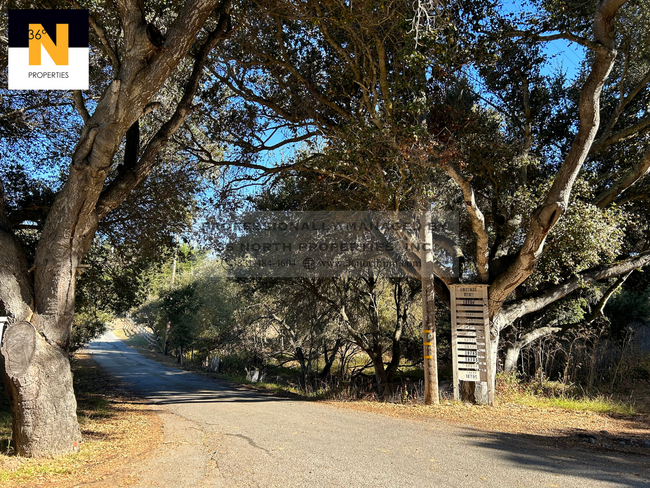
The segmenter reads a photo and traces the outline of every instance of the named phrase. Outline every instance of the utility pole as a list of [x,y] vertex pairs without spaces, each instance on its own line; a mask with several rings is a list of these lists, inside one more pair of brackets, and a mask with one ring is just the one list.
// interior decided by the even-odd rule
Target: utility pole
[[424,367],[425,405],[439,404],[436,333],[434,277],[433,270],[433,242],[431,230],[432,211],[428,210],[423,213],[421,220],[420,238],[421,242],[422,300],[422,322]]
[[[170,286],[173,289],[175,281],[176,269],[177,265],[178,249],[178,241],[176,236],[175,241],[176,244],[174,252],[174,257],[172,267],[172,272]],[[168,337],[171,325],[172,324],[168,321],[166,325],[164,338],[163,353],[165,355],[167,355],[167,345]]]

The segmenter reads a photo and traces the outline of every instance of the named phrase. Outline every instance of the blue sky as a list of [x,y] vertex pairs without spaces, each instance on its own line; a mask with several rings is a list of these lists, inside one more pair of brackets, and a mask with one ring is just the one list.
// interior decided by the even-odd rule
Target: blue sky
[[[549,57],[549,64],[544,72],[550,73],[555,71],[559,68],[565,71],[569,80],[573,79],[577,74],[585,55],[583,46],[563,40],[557,40],[546,43],[544,51]],[[523,0],[503,0],[501,3],[502,12],[515,14],[523,12],[528,12],[533,13],[537,10],[527,1]]]

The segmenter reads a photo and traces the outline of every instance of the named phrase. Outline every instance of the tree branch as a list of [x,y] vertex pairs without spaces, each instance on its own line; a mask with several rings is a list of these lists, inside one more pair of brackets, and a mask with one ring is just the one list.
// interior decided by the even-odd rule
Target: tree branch
[[646,252],[635,257],[606,266],[586,270],[560,284],[549,289],[536,296],[518,300],[503,307],[500,313],[503,320],[498,327],[500,331],[520,317],[540,310],[587,284],[592,284],[598,281],[627,274],[636,269],[650,264],[650,252]]
[[548,42],[562,39],[571,41],[595,51],[599,48],[598,44],[585,38],[583,38],[567,31],[563,31],[559,33],[545,35],[528,31],[513,30],[504,34],[510,37],[518,37],[527,39],[538,42]]
[[201,48],[194,62],[193,70],[186,84],[183,95],[173,115],[157,132],[149,143],[135,166],[120,173],[116,178],[102,193],[97,204],[97,215],[99,220],[123,202],[134,188],[153,170],[156,158],[162,148],[192,112],[194,108],[192,101],[202,75],[203,68],[210,52],[218,42],[226,38],[229,33],[228,26],[229,10],[225,8],[215,29],[211,32]]
[[557,323],[557,320],[553,321],[545,326],[536,328],[526,333],[513,343],[510,346],[506,352],[504,367],[505,371],[513,371],[516,367],[517,359],[522,348],[543,337],[558,333],[563,333],[573,328],[580,326],[587,326],[599,317],[603,316],[603,311],[608,301],[632,272],[631,271],[619,277],[613,285],[606,291],[598,302],[592,309],[591,313],[584,320],[560,326],[550,324]]
[[488,267],[489,253],[488,233],[486,228],[484,215],[476,203],[474,190],[470,183],[470,181],[461,175],[459,170],[449,163],[442,166],[445,171],[458,185],[462,190],[465,206],[471,220],[472,229],[475,234],[477,239],[476,250],[476,260],[478,271],[478,277],[479,283],[487,283],[489,278],[489,271]]
[[627,95],[624,95],[624,84],[629,68],[629,53],[626,53],[626,56],[623,71],[621,75],[619,90],[619,101],[610,117],[609,121],[603,130],[600,138],[596,141],[592,147],[592,152],[596,152],[606,145],[605,142],[609,140],[609,135],[618,121],[621,114],[629,103],[647,84],[650,80],[650,72],[648,72],[641,82]]
[[600,124],[600,96],[604,83],[612,69],[616,56],[614,32],[614,17],[626,0],[605,0],[599,4],[594,21],[594,37],[597,44],[591,70],[581,90],[579,105],[579,129],[568,153],[550,188],[542,205],[536,209],[531,217],[531,223],[524,242],[516,258],[509,268],[495,279],[490,288],[490,316],[495,317],[506,299],[533,271],[543,252],[546,237],[566,210],[575,180],[590,151]]
[[594,153],[601,150],[606,147],[629,138],[634,136],[647,127],[650,126],[650,116],[638,120],[640,121],[613,134],[606,139],[600,140],[592,146],[592,150],[590,152]]
[[632,270],[620,276],[619,276],[615,283],[606,291],[596,305],[592,309],[591,313],[589,315],[585,320],[584,323],[588,325],[599,317],[604,316],[603,312],[606,305],[609,300],[616,292],[632,273],[635,270]]
[[646,175],[650,169],[650,149],[643,156],[636,164],[625,173],[621,177],[618,181],[614,182],[610,187],[597,196],[593,203],[600,208],[603,208],[615,201],[618,196],[620,195]]
[[84,102],[82,92],[79,90],[73,90],[73,94],[74,104],[75,108],[82,118],[84,123],[87,123],[90,118],[90,115],[87,110]]
[[[98,37],[100,41],[105,52],[109,58],[113,67],[114,73],[118,72],[120,68],[120,62],[118,57],[115,51],[110,44],[106,35],[103,29],[97,22],[95,18],[92,14],[89,14],[89,23],[95,33]],[[73,5],[78,9],[84,8],[76,1],[72,1]]]

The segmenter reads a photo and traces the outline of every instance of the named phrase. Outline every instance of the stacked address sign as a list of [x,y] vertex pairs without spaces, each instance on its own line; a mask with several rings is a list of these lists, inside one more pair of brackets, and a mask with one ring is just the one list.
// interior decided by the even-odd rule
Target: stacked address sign
[[452,340],[453,373],[454,389],[454,399],[459,399],[459,381],[474,382],[480,382],[482,387],[486,389],[488,402],[491,406],[494,400],[493,383],[493,376],[490,366],[490,339],[488,308],[488,285],[467,285],[458,284],[450,286],[451,298]]

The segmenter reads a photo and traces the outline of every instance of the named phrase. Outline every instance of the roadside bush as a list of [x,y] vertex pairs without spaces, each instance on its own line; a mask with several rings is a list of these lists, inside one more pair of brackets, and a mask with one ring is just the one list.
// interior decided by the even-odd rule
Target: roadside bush
[[108,324],[113,320],[114,316],[107,312],[91,309],[87,309],[79,313],[75,313],[73,324],[71,342],[69,350],[72,353],[83,347],[95,338],[103,334],[108,328]]

